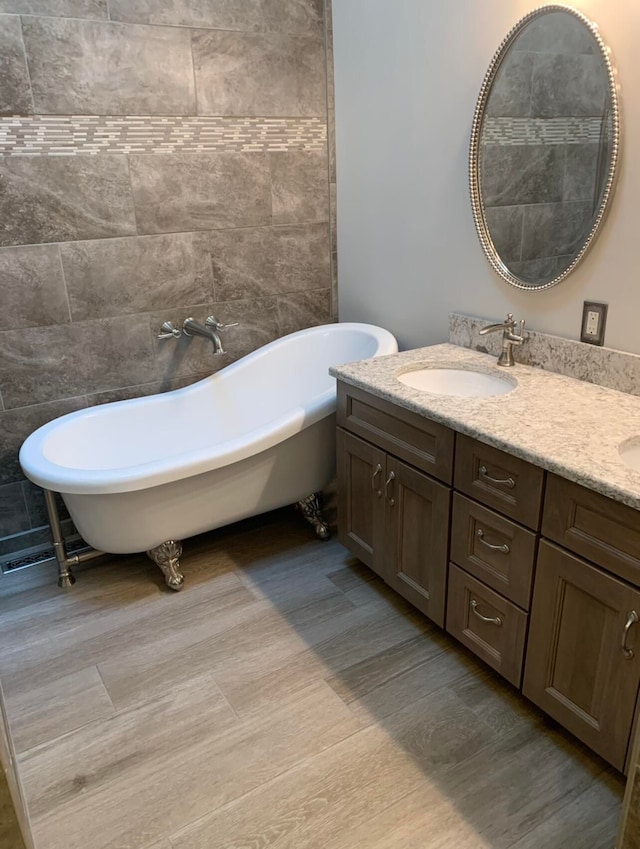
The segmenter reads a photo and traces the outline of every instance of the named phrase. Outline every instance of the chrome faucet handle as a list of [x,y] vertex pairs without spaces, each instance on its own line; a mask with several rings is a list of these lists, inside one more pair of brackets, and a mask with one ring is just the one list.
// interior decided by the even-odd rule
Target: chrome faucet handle
[[227,324],[220,323],[212,314],[205,319],[205,325],[212,328],[217,331],[218,330],[223,330],[240,325],[238,322]]
[[158,339],[178,338],[182,335],[182,331],[174,327],[170,321],[166,321],[161,325],[160,332],[157,336]]

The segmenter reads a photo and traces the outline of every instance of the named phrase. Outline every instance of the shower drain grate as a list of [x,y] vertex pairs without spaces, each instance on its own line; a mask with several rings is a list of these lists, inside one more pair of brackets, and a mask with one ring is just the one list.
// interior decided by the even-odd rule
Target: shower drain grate
[[[38,551],[18,556],[6,560],[0,563],[0,568],[4,574],[56,559],[53,547],[48,547]],[[87,550],[90,547],[81,539],[66,542],[66,548],[68,553],[77,553],[83,550]]]

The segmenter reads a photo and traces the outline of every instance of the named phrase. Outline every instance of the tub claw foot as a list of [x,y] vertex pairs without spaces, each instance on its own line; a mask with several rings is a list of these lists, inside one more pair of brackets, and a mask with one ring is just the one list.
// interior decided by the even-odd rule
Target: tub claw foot
[[184,582],[184,577],[180,570],[179,560],[182,554],[182,545],[180,541],[169,540],[148,551],[147,554],[161,569],[165,577],[165,581],[168,587],[174,591],[178,591],[182,589]]
[[318,539],[327,541],[330,537],[330,532],[328,524],[323,519],[321,510],[320,501],[321,493],[314,493],[297,502],[296,508],[312,526]]

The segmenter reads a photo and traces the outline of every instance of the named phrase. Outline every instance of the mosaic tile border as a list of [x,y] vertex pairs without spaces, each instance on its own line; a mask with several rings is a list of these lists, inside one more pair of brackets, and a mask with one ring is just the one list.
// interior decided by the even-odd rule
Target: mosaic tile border
[[487,117],[483,123],[481,145],[519,145],[540,144],[545,145],[599,143],[601,138],[602,124],[600,117],[583,117],[542,119],[505,117]]
[[129,153],[142,154],[224,152],[257,152],[303,150],[325,150],[327,142],[327,124],[318,118],[299,119],[277,118],[227,118],[212,116],[195,117],[115,116],[69,116],[20,116],[0,118],[0,156],[57,156],[96,155],[104,153]]

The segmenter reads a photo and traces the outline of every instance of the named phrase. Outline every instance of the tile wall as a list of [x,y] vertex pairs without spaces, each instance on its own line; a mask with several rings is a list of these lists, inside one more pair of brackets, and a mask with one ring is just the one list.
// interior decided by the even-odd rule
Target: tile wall
[[[331,10],[327,0],[0,0],[0,555],[22,551],[47,539],[43,501],[38,489],[23,479],[18,462],[18,448],[31,431],[59,415],[96,404],[184,386],[282,334],[336,318],[335,182]],[[224,322],[240,323],[223,338],[229,354],[213,359],[209,344],[203,339],[157,340],[156,333],[166,318],[178,325],[190,314],[201,321],[211,312]]]

